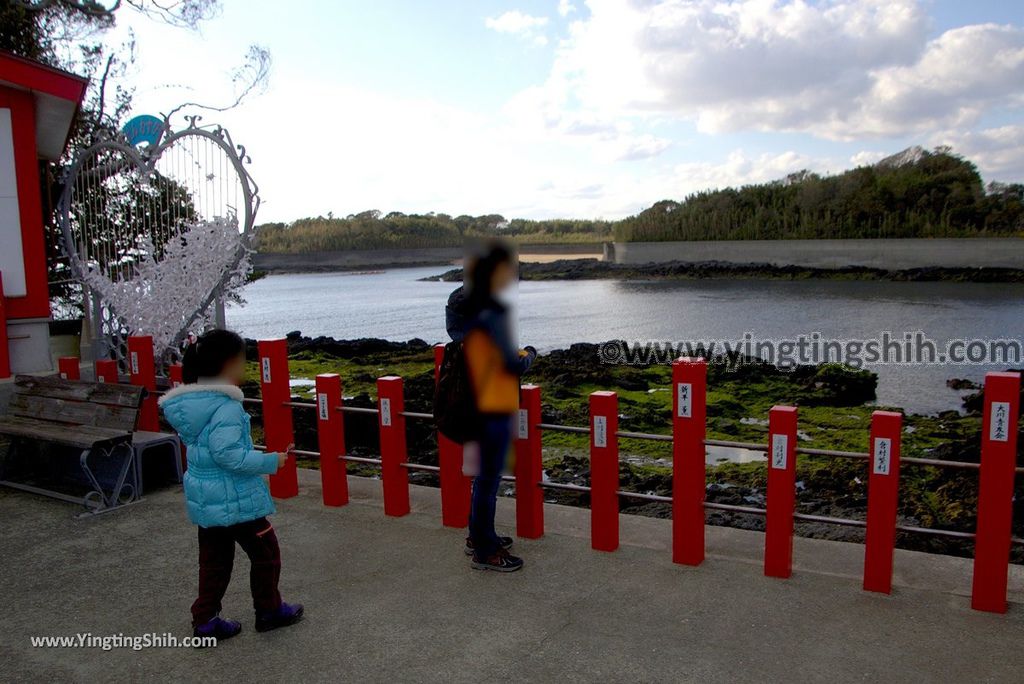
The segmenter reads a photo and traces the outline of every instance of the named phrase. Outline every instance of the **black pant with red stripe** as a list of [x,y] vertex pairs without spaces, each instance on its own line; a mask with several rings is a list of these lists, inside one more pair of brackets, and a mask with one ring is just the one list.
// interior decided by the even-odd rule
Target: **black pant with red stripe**
[[193,626],[202,625],[219,614],[222,600],[231,578],[236,544],[240,545],[251,561],[250,584],[254,608],[258,615],[276,611],[281,603],[278,587],[281,563],[279,545],[274,529],[265,516],[258,519],[230,526],[208,527],[198,526],[199,554],[199,586],[198,597],[192,605]]

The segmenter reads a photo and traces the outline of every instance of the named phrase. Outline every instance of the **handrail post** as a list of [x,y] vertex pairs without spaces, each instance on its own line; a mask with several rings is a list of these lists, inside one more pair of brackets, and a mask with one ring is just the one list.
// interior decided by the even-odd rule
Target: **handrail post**
[[396,376],[387,376],[377,379],[381,459],[381,472],[385,515],[391,516],[404,516],[410,512],[408,472],[403,465],[407,460],[406,427],[404,413],[403,379]]
[[984,411],[982,433],[982,448],[980,468],[972,594],[972,609],[1005,614],[1007,608],[1008,567],[1011,543],[1015,470],[1017,455],[1018,418],[1020,409],[1020,374],[1008,372],[986,374],[984,390]]
[[771,577],[786,578],[791,576],[792,566],[795,499],[795,477],[798,412],[796,407],[776,406],[769,411],[769,437],[764,574]]
[[[442,524],[447,527],[465,528],[468,524],[471,494],[471,480],[463,474],[463,447],[447,438],[438,429],[437,434],[440,488],[441,494]],[[445,345],[439,344],[434,346],[435,374],[435,383],[439,382],[439,376]]]
[[614,551],[619,547],[619,516],[618,493],[619,481],[618,436],[618,401],[616,392],[597,391],[590,394],[590,409],[591,501],[591,537],[593,550]]
[[706,486],[706,400],[707,364],[703,358],[681,358],[674,361],[672,371],[673,401],[672,554],[674,563],[697,566],[703,562],[705,555],[705,520],[704,505]]
[[342,506],[348,503],[347,468],[342,457],[346,454],[344,436],[344,418],[341,412],[342,400],[342,384],[339,374],[330,373],[316,375],[317,421],[318,442],[320,453],[320,465],[323,503],[327,506]]
[[518,537],[534,539],[539,538],[544,534],[544,493],[541,488],[543,475],[542,452],[542,434],[538,425],[541,421],[541,387],[534,385],[523,385],[520,394],[520,407],[517,415],[515,476],[516,480],[516,528]]
[[140,430],[155,432],[159,432],[159,414],[156,393],[156,379],[153,338],[149,336],[129,336],[127,342],[130,383],[145,388],[147,392],[142,404],[138,424]]
[[[260,369],[263,426],[267,451],[283,453],[294,441],[292,408],[286,405],[291,397],[287,339],[260,340],[257,345]],[[278,498],[289,498],[298,495],[297,466],[294,457],[289,457],[286,464],[270,477],[271,494]]]
[[94,380],[98,383],[117,384],[119,381],[119,371],[117,361],[110,359],[97,359],[94,363]]
[[897,517],[897,509],[900,474],[900,462],[902,413],[876,410],[872,415],[868,485],[868,499],[863,588],[868,591],[891,594]]
[[71,356],[66,356],[58,358],[58,370],[60,379],[76,381],[80,379],[80,358]]

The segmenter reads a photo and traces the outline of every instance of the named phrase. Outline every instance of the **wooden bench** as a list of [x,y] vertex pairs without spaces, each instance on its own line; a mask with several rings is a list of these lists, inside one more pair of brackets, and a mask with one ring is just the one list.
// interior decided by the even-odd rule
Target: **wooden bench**
[[[84,505],[89,513],[102,512],[135,500],[139,494],[135,483],[132,440],[145,390],[138,386],[62,380],[59,376],[17,376],[6,416],[0,416],[0,436],[6,436],[10,442],[7,456],[0,465],[0,484]],[[72,474],[90,490],[83,496],[74,496],[62,491],[8,479],[9,467],[27,443],[42,443],[58,448],[66,456],[58,463],[67,463],[66,452],[72,449],[77,455],[77,468],[72,467]]]

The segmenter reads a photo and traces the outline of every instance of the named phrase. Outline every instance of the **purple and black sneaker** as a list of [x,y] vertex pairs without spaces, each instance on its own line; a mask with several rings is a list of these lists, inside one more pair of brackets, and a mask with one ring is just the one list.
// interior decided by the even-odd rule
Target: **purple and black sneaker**
[[302,619],[304,612],[303,604],[290,604],[282,602],[278,609],[273,613],[257,615],[256,620],[255,628],[257,632],[264,632],[292,625],[298,622]]
[[242,627],[240,623],[236,621],[223,619],[218,616],[216,616],[209,621],[201,625],[194,627],[193,634],[196,637],[214,637],[220,642],[231,638],[238,635],[241,631]]

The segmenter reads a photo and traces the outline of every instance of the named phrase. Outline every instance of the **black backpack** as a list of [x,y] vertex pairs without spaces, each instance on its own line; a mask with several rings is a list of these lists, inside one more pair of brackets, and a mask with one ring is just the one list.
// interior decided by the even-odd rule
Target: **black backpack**
[[440,433],[455,443],[462,444],[478,438],[479,414],[462,343],[452,341],[445,346],[434,395],[433,412],[437,427]]

